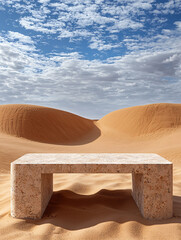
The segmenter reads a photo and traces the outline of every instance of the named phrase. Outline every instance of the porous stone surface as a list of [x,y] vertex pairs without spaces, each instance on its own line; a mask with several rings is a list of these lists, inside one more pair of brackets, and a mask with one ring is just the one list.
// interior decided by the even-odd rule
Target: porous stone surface
[[11,163],[11,214],[13,217],[22,218],[38,219],[42,217],[44,211],[53,193],[53,173],[132,173],[132,195],[144,218],[149,219],[166,219],[172,217],[173,213],[172,186],[172,163],[156,154],[130,153],[132,154],[114,153],[60,153],[56,154],[27,154]]

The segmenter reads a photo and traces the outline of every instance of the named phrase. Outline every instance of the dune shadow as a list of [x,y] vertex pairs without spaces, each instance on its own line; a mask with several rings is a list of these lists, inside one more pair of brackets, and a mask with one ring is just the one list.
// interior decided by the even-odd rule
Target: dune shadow
[[173,196],[173,208],[174,216],[176,217],[180,217],[181,219],[181,196]]
[[81,195],[68,190],[65,190],[54,192],[41,220],[32,221],[28,220],[26,221],[36,224],[34,225],[39,225],[47,223],[50,223],[56,226],[69,230],[78,230],[91,227],[104,222],[113,221],[119,223],[124,223],[130,221],[135,221],[147,226],[157,224],[181,223],[181,197],[177,196],[174,196],[174,217],[166,220],[147,220],[142,217],[140,212],[136,204],[133,199],[131,194],[131,190],[107,190],[103,189],[98,192],[94,194],[90,195]]
[[58,145],[67,146],[75,146],[87,144],[92,142],[98,138],[100,135],[101,137],[101,131],[93,122],[91,128],[86,131],[85,132],[75,136],[70,139],[70,136],[68,136],[68,133],[66,137],[64,135],[63,138],[60,134],[60,138],[59,140],[58,133],[53,135],[56,135],[50,139],[48,137],[44,138],[36,139],[36,137],[32,136],[30,137],[26,136],[22,136],[20,137],[34,142],[41,143],[50,144],[60,146]]
[[97,139],[97,138],[101,136],[101,130],[95,125],[93,125],[92,128],[83,135],[78,138],[75,140],[71,142],[72,141],[67,142],[53,143],[55,145],[60,145],[71,146],[82,145],[90,143]]

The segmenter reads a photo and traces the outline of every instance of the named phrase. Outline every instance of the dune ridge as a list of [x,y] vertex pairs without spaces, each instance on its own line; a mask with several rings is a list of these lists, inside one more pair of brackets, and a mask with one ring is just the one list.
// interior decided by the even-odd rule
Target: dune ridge
[[163,103],[159,104],[152,104],[126,108],[111,112],[99,120],[98,121],[87,119],[71,113],[56,109],[34,105],[16,104],[0,105],[0,132],[10,135],[44,143],[59,144],[63,144],[80,143],[92,136],[92,140],[96,139],[99,135],[103,135],[108,133],[109,137],[117,135],[118,136],[139,137],[137,136],[151,135],[158,132],[165,133],[176,129],[181,128],[181,104],[176,104]]
[[105,116],[98,121],[98,125],[106,131],[108,131],[111,133],[117,132],[117,134],[123,133],[128,135],[132,137],[137,136],[152,134],[159,132],[165,132],[179,128],[181,128],[181,104],[161,103],[157,104],[152,104],[140,106],[131,107],[118,110],[110,113]]
[[87,133],[95,128],[94,121],[90,120],[68,112],[46,107],[37,106],[33,105],[17,104],[10,104],[6,105],[0,105],[0,131],[6,134],[24,138],[34,141],[56,144],[63,144],[72,143],[76,141],[80,141]]

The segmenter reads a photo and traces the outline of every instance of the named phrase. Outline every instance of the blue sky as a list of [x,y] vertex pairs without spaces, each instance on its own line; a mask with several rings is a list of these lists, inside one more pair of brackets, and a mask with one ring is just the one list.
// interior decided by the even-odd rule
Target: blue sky
[[121,108],[138,105],[163,102],[180,103],[181,99],[181,0],[164,1],[144,0],[73,0],[56,1],[52,0],[38,0],[34,1],[22,0],[0,0],[0,104],[17,103],[26,103],[52,107],[72,112],[88,118],[100,118],[110,112]]

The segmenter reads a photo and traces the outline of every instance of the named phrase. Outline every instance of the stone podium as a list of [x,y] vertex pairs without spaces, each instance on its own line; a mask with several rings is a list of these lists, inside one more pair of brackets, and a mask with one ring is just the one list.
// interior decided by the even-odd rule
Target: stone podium
[[121,153],[60,153],[56,154],[26,154],[15,161],[11,163],[11,214],[13,217],[27,219],[39,219],[41,218],[52,195],[53,191],[53,173],[112,173],[116,174],[127,173],[132,173],[132,195],[143,217],[147,219],[166,219],[172,217],[173,213],[172,188],[172,163],[156,154],[130,153],[131,154]]

